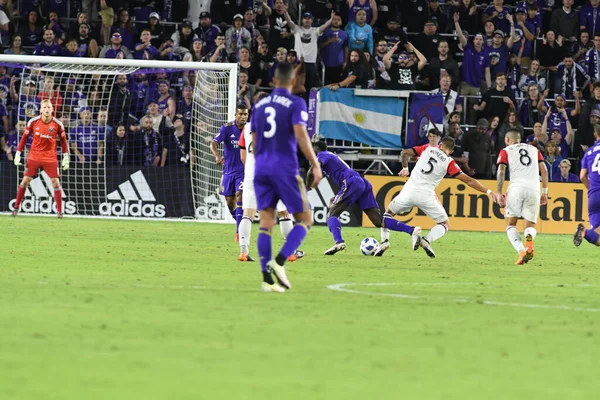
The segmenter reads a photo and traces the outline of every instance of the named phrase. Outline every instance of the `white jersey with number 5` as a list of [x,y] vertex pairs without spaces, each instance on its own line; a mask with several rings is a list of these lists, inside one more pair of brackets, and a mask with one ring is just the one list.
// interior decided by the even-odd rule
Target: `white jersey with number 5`
[[412,147],[419,158],[413,170],[409,179],[405,184],[403,190],[429,191],[433,192],[447,174],[454,177],[462,172],[451,156],[448,155],[438,147],[433,147],[428,145]]
[[497,164],[504,164],[508,166],[510,175],[510,182],[509,187],[522,187],[535,190],[539,193],[540,189],[539,170],[539,163],[544,160],[540,151],[535,147],[531,145],[523,143],[519,143],[508,146],[500,151],[498,157]]

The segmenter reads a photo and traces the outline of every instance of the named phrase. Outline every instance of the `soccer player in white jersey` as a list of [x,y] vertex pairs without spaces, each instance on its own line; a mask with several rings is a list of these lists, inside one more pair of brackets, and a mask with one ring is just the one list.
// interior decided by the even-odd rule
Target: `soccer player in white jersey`
[[[500,205],[505,207],[505,218],[507,222],[506,232],[509,240],[519,255],[516,265],[523,265],[532,259],[534,255],[533,239],[537,236],[535,226],[537,221],[540,205],[547,204],[548,184],[548,172],[542,155],[538,148],[521,142],[520,132],[516,130],[509,130],[505,137],[506,147],[499,152],[497,163],[498,167],[497,174],[497,195]],[[505,172],[508,165],[511,178],[505,199],[502,193],[505,177]],[[521,216],[524,220],[525,247],[516,226],[517,221]],[[539,179],[540,171],[542,178],[542,191],[540,197]]]
[[412,154],[416,154],[419,158],[408,180],[404,185],[402,191],[391,201],[383,218],[391,218],[393,215],[410,211],[413,207],[417,207],[437,223],[425,237],[421,237],[421,227],[414,227],[412,232],[406,231],[412,235],[413,251],[422,247],[428,256],[432,258],[436,256],[431,245],[432,242],[442,237],[447,231],[449,227],[448,215],[435,193],[435,189],[447,174],[460,180],[469,186],[481,192],[486,193],[496,202],[496,194],[485,187],[478,181],[463,173],[451,156],[455,143],[451,137],[445,137],[440,140],[439,147],[426,145],[403,150],[401,155],[403,168],[400,172],[400,176],[409,176],[408,159]]
[[[239,226],[240,244],[240,252],[239,261],[246,262],[251,262],[256,260],[249,254],[249,248],[251,233],[251,225],[257,210],[257,204],[254,186],[254,168],[255,164],[254,155],[252,152],[252,136],[250,128],[250,123],[246,123],[239,138],[240,157],[245,166],[242,199],[243,216]],[[284,240],[293,228],[293,223],[283,202],[279,201],[276,207],[277,215],[279,220],[280,230]],[[292,262],[303,257],[304,253],[298,249],[295,253],[288,257],[288,261]]]

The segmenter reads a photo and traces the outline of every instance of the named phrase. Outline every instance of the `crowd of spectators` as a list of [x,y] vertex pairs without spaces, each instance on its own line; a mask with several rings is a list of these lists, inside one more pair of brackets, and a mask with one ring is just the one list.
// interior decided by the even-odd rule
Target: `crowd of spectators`
[[[305,97],[311,88],[325,86],[335,90],[341,87],[432,91],[444,94],[446,120],[442,134],[455,136],[464,153],[457,157],[468,174],[484,178],[493,177],[495,155],[504,145],[504,135],[509,128],[519,129],[526,141],[539,147],[558,181],[567,159],[577,160],[593,141],[593,125],[600,118],[600,0],[489,0],[193,0],[129,1],[99,0],[65,1],[0,0],[0,39],[6,53],[61,56],[177,60],[200,62],[232,62],[240,64],[238,101],[251,109],[256,99],[272,86],[273,69],[281,62],[300,63],[304,78],[294,91]],[[160,148],[151,155],[162,154],[162,139],[171,133],[178,114],[188,135],[189,122],[180,106],[190,94],[190,77],[123,75],[116,78],[112,102],[95,107],[90,100],[103,92],[98,86],[54,87],[42,77],[24,79],[0,66],[0,95],[5,110],[0,109],[4,133],[19,129],[19,115],[35,115],[36,99],[51,98],[55,91],[71,98],[62,100],[64,107],[71,107],[66,125],[83,123],[86,108],[93,122],[105,111],[108,128],[104,158],[111,160],[109,144],[123,142],[135,128],[144,131],[145,117],[152,117],[157,138],[140,142]],[[137,156],[145,163],[163,164],[163,157]],[[1,140],[4,151],[11,149],[10,134]],[[157,123],[154,106],[164,122]],[[133,114],[134,120],[125,120],[120,116]],[[32,85],[31,93],[19,87]]]

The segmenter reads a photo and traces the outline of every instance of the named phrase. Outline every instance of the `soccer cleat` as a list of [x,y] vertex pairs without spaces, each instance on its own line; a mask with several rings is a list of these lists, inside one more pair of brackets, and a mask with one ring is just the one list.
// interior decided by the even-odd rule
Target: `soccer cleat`
[[373,256],[377,257],[381,257],[385,251],[389,249],[390,247],[390,245],[389,240],[385,240],[379,245],[373,254]]
[[304,257],[305,255],[306,254],[302,251],[298,250],[296,252],[288,257],[288,262],[293,262],[298,260]]
[[262,282],[261,289],[262,292],[271,292],[284,293],[285,289],[280,286],[276,283],[270,284],[266,282]]
[[13,210],[15,211],[12,211],[11,215],[12,217],[16,217],[18,215],[18,211],[17,210]]
[[279,265],[275,260],[272,260],[267,263],[267,267],[269,268],[272,273],[274,273],[280,285],[287,289],[291,289],[292,288],[291,284],[286,275],[284,266]]
[[525,239],[526,239],[525,243],[526,251],[526,255],[527,261],[530,261],[534,256],[534,250],[533,239],[531,235],[527,235]]
[[432,248],[430,243],[429,242],[426,238],[421,238],[420,241],[420,245],[429,257],[434,258],[436,257],[436,255]]
[[324,252],[324,255],[333,255],[340,251],[345,250],[346,248],[346,246],[344,242],[339,242],[341,243],[337,243],[333,246]]
[[238,243],[239,243],[239,233],[236,233],[235,238],[235,242]]
[[421,245],[421,236],[422,230],[419,226],[415,226],[412,234],[411,235],[412,243],[412,247],[415,252]]
[[63,219],[63,214],[64,213],[60,212],[58,213],[57,214],[57,218],[59,219]]
[[527,255],[527,250],[524,250],[519,253],[519,257],[515,265],[521,265],[526,264],[529,260],[528,256]]
[[243,252],[242,252],[238,258],[239,261],[246,262],[253,262],[256,260],[251,256]]
[[583,240],[586,231],[585,227],[581,222],[577,227],[576,231],[573,238],[573,242],[575,246],[580,246]]

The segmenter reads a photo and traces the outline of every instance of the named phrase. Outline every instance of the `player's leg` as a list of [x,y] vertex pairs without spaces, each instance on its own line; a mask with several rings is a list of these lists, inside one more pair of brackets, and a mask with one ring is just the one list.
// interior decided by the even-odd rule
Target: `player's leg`
[[249,247],[251,235],[251,227],[253,219],[256,214],[256,209],[244,208],[243,216],[239,226],[239,233],[240,255],[238,259],[241,261],[255,261],[253,257],[250,256],[249,251]]
[[343,203],[336,203],[338,204],[333,204],[329,210],[327,222],[328,227],[333,237],[335,244],[324,252],[325,255],[333,255],[340,251],[345,250],[346,246],[342,236],[342,226],[339,217],[347,208],[349,204]]
[[[236,177],[236,188],[235,197],[236,203],[235,207],[236,233],[239,233],[239,226],[243,216],[243,191],[244,177],[245,176],[241,175]],[[239,241],[239,235],[238,238]]]
[[524,196],[522,214],[524,221],[524,230],[526,254],[525,259],[529,262],[534,256],[534,240],[537,234],[536,228],[540,205],[540,193],[534,190],[526,189],[523,191]]
[[[507,236],[513,247],[519,256],[515,264],[520,265],[527,263],[530,258],[516,226],[518,219],[522,217],[526,217],[525,213],[527,209],[526,204],[528,195],[524,188],[511,188],[510,186],[506,196],[505,212],[505,216],[507,224],[506,232]],[[535,211],[529,214],[527,219],[531,221],[537,221],[537,215]],[[531,235],[532,234],[531,230],[526,231]],[[536,206],[539,210],[539,201]],[[533,242],[530,242],[530,246],[532,247]],[[535,197],[539,197],[537,193]]]
[[285,290],[274,282],[270,272],[274,272],[280,284],[284,287],[290,289],[291,285],[285,273],[285,268],[281,265],[277,265],[273,259],[272,248],[272,229],[275,223],[275,209],[278,199],[278,190],[272,176],[259,175],[254,176],[254,186],[260,217],[260,224],[259,233],[257,239],[257,246],[261,267],[263,277],[262,290],[269,292],[282,292]]
[[398,214],[410,211],[415,205],[415,204],[409,192],[401,191],[390,203],[383,216],[382,221],[382,244],[387,242],[387,248],[378,248],[374,254],[374,255],[378,256],[389,247],[389,230],[404,232],[412,236],[412,247],[415,251],[420,247],[421,237],[421,228],[417,226],[411,226],[395,219],[394,216]]
[[417,205],[422,211],[436,222],[436,226],[432,227],[428,234],[421,239],[421,246],[429,257],[433,258],[437,257],[431,245],[431,244],[445,235],[449,228],[449,222],[448,215],[435,194],[431,196],[424,198],[421,203]]
[[15,204],[13,213],[12,214],[13,217],[16,217],[20,208],[22,202],[28,186],[33,178],[25,175],[22,180],[18,187]]
[[60,175],[60,172],[57,161],[52,163],[45,163],[41,166],[51,180],[52,186],[53,186],[54,196],[58,218],[63,218],[63,211],[62,190],[59,179]]
[[[263,282],[261,288],[262,291],[267,292],[284,292],[284,288],[275,283],[271,274],[273,261],[272,256],[272,229],[275,223],[275,208],[268,208],[263,210],[259,211],[260,217],[260,225],[257,240],[257,247],[261,266],[261,270],[263,277]],[[288,288],[292,287],[284,274],[285,281],[277,275],[278,281]]]
[[577,228],[576,232],[573,239],[576,246],[579,246],[584,239],[590,243],[600,247],[600,212],[590,211],[589,216],[591,228],[586,230],[584,225],[580,223]]
[[[282,201],[279,201],[276,207],[277,217],[279,222],[280,230],[282,236],[284,240],[285,240],[293,228],[293,222],[285,206]],[[294,254],[290,255],[288,258],[288,262],[294,262],[301,258],[305,255],[303,251],[297,249]]]
[[[235,177],[231,175],[227,174],[223,174],[221,181],[221,189],[220,194],[224,196],[226,201],[226,204],[232,218],[236,221],[236,199],[235,195],[237,190]],[[236,223],[236,242],[240,241],[239,240],[238,232]]]
[[[292,213],[296,222],[294,227],[287,237],[281,249],[275,259],[275,263],[276,267],[273,268],[276,275],[280,278],[278,271],[284,271],[283,266],[289,256],[293,254],[300,246],[307,234],[312,224],[312,213],[309,208],[307,194],[302,178],[298,176],[292,177],[283,177],[277,180],[277,194],[286,206],[288,211]],[[292,286],[286,285],[289,289]]]
[[244,182],[244,190],[242,194],[242,201],[243,215],[239,225],[239,234],[240,252],[239,261],[255,261],[249,254],[249,247],[251,235],[251,227],[254,216],[255,218],[257,206],[253,180],[248,180]]
[[19,186],[18,187],[15,204],[12,214],[13,218],[17,216],[19,210],[27,189],[30,183],[37,173],[41,165],[34,161],[28,159],[27,161],[23,178]]

